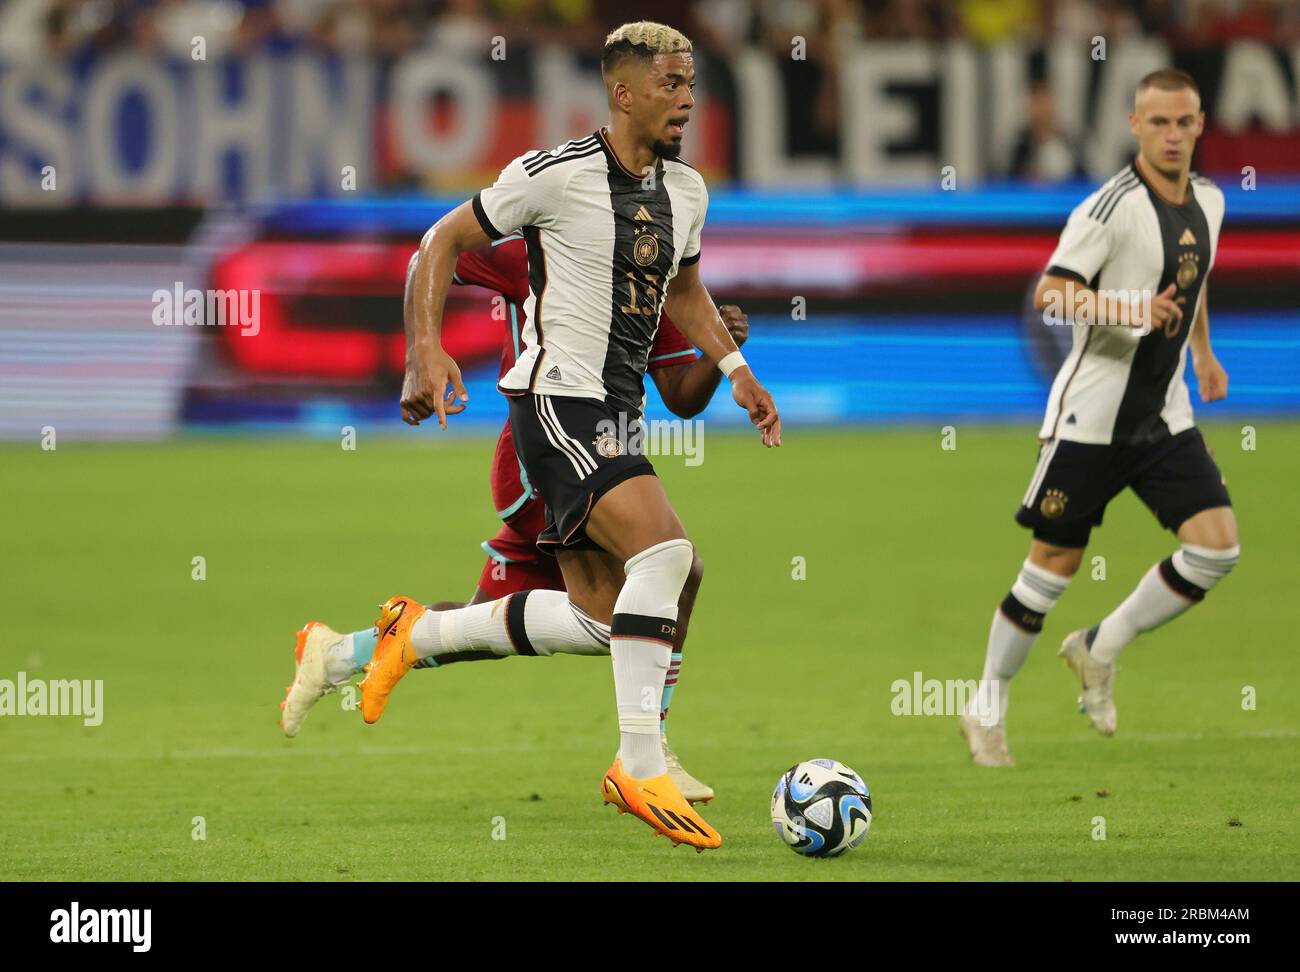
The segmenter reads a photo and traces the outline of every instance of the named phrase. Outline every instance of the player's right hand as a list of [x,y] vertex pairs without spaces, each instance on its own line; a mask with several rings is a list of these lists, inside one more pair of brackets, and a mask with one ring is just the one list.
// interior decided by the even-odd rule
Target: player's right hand
[[763,444],[767,447],[779,447],[781,443],[781,428],[779,415],[772,396],[756,379],[747,365],[732,374],[732,393],[734,401],[747,412],[752,423],[760,430]]
[[[1149,317],[1140,310],[1131,320],[1131,324],[1144,336],[1152,331],[1163,331],[1172,324],[1180,323],[1183,317],[1183,310],[1175,301],[1176,285],[1172,283],[1152,300]],[[1176,327],[1172,333],[1176,333]]]
[[[417,353],[408,359],[400,403],[403,421],[415,426],[436,413],[441,430],[446,429],[446,416],[457,414],[465,409],[468,397],[459,368],[454,359],[439,347],[424,354]],[[448,400],[453,392],[456,400]]]

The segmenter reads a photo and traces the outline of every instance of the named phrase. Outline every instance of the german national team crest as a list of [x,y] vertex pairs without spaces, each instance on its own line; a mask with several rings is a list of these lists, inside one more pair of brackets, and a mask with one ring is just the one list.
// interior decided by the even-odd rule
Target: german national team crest
[[1054,489],[1048,489],[1040,505],[1040,511],[1046,519],[1058,519],[1064,512],[1068,498],[1062,491]]
[[609,433],[603,433],[596,438],[593,443],[597,452],[602,458],[609,459],[617,458],[625,453],[625,447],[618,437]]
[[1198,255],[1192,251],[1183,255],[1176,274],[1176,281],[1179,289],[1185,290],[1189,288],[1197,278],[1199,271],[1199,262]]
[[637,238],[634,245],[634,259],[639,266],[646,267],[653,265],[659,255],[659,245],[656,237],[648,232]]

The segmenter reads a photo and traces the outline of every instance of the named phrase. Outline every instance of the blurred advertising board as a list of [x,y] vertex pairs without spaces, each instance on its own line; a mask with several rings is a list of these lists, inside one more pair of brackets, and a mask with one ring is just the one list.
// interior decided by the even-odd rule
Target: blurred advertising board
[[[392,60],[335,57],[296,46],[207,61],[184,60],[129,49],[56,61],[0,60],[0,206],[191,203],[409,190],[461,192],[490,182],[508,160],[528,149],[553,146],[596,129],[606,118],[605,97],[595,60],[563,49],[514,46],[504,60],[468,57],[432,46]],[[831,67],[750,47],[724,60],[701,55],[697,111],[687,133],[685,155],[711,180],[760,187],[936,184],[948,170],[958,185],[968,187],[1015,172],[1033,101],[1047,93],[1059,128],[1050,157],[1033,178],[1106,178],[1122,165],[1131,146],[1126,120],[1135,83],[1146,71],[1169,64],[1190,70],[1201,86],[1210,123],[1197,154],[1199,170],[1240,179],[1247,164],[1262,178],[1300,171],[1300,51],[1242,41],[1211,48],[1172,51],[1159,40],[1115,41],[1100,59],[1094,46],[1058,40],[1044,49],[909,42],[845,44]],[[827,83],[835,87],[836,113],[828,119],[808,110],[809,95]]]

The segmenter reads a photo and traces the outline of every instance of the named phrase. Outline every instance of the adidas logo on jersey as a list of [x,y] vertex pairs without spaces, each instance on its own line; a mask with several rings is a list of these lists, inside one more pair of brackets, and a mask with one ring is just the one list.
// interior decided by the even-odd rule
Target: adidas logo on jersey
[[553,366],[547,374],[546,376],[548,379],[558,381],[562,378],[560,370],[557,366]]
[[638,222],[653,223],[653,220],[651,216],[644,205],[641,205],[634,215],[633,219]]
[[1197,241],[1190,228],[1185,229],[1178,242],[1179,245],[1195,245]]

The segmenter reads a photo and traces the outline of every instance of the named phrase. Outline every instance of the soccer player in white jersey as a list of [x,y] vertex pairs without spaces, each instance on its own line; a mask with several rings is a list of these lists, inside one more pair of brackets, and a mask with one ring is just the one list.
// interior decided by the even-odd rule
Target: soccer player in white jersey
[[422,658],[517,644],[544,652],[602,653],[610,645],[620,737],[619,753],[600,783],[605,801],[637,816],[658,833],[701,850],[721,846],[721,837],[686,802],[667,772],[659,737],[659,707],[678,616],[678,601],[693,561],[693,546],[635,436],[625,433],[644,405],[643,376],[661,310],[730,379],[734,401],[747,411],[767,447],[780,445],[780,423],[775,403],[744,362],[698,274],[708,194],[700,174],[677,158],[694,103],[691,41],[671,27],[642,21],[617,28],[605,41],[601,64],[612,118],[608,127],[549,152],[529,152],[509,164],[495,183],[439,221],[422,240],[415,283],[416,303],[401,404],[404,418],[413,425],[436,414],[440,427],[468,401],[458,368],[439,343],[444,303],[458,254],[519,230],[527,243],[530,285],[522,352],[498,385],[509,398],[514,445],[530,481],[546,503],[549,523],[538,542],[552,545],[564,576],[566,591],[536,590],[454,610],[432,611],[408,596],[393,597],[382,607],[375,656],[361,685],[363,718],[370,724],[379,718],[397,681]]
[[1202,402],[1225,398],[1228,377],[1211,350],[1206,287],[1224,215],[1224,196],[1217,186],[1189,172],[1193,150],[1205,122],[1195,81],[1181,71],[1164,68],[1140,81],[1128,124],[1140,147],[1136,159],[1073,210],[1037,289],[1036,303],[1046,320],[1073,324],[1073,347],[1054,382],[1040,434],[1039,460],[1015,519],[1034,533],[1029,553],[1011,590],[994,614],[979,696],[959,720],[976,765],[1013,766],[1004,731],[1010,680],[1023,663],[1049,612],[1079,567],[1092,528],[1101,524],[1106,503],[1128,486],[1180,542],[1180,549],[1150,569],[1123,602],[1094,626],[1068,634],[1059,652],[1080,680],[1083,707],[1093,727],[1106,736],[1116,732],[1117,718],[1112,692],[1117,654],[1138,636],[1178,616],[1197,603],[1236,565],[1239,554],[1237,526],[1223,478],[1195,424],[1183,374],[1189,348]]

